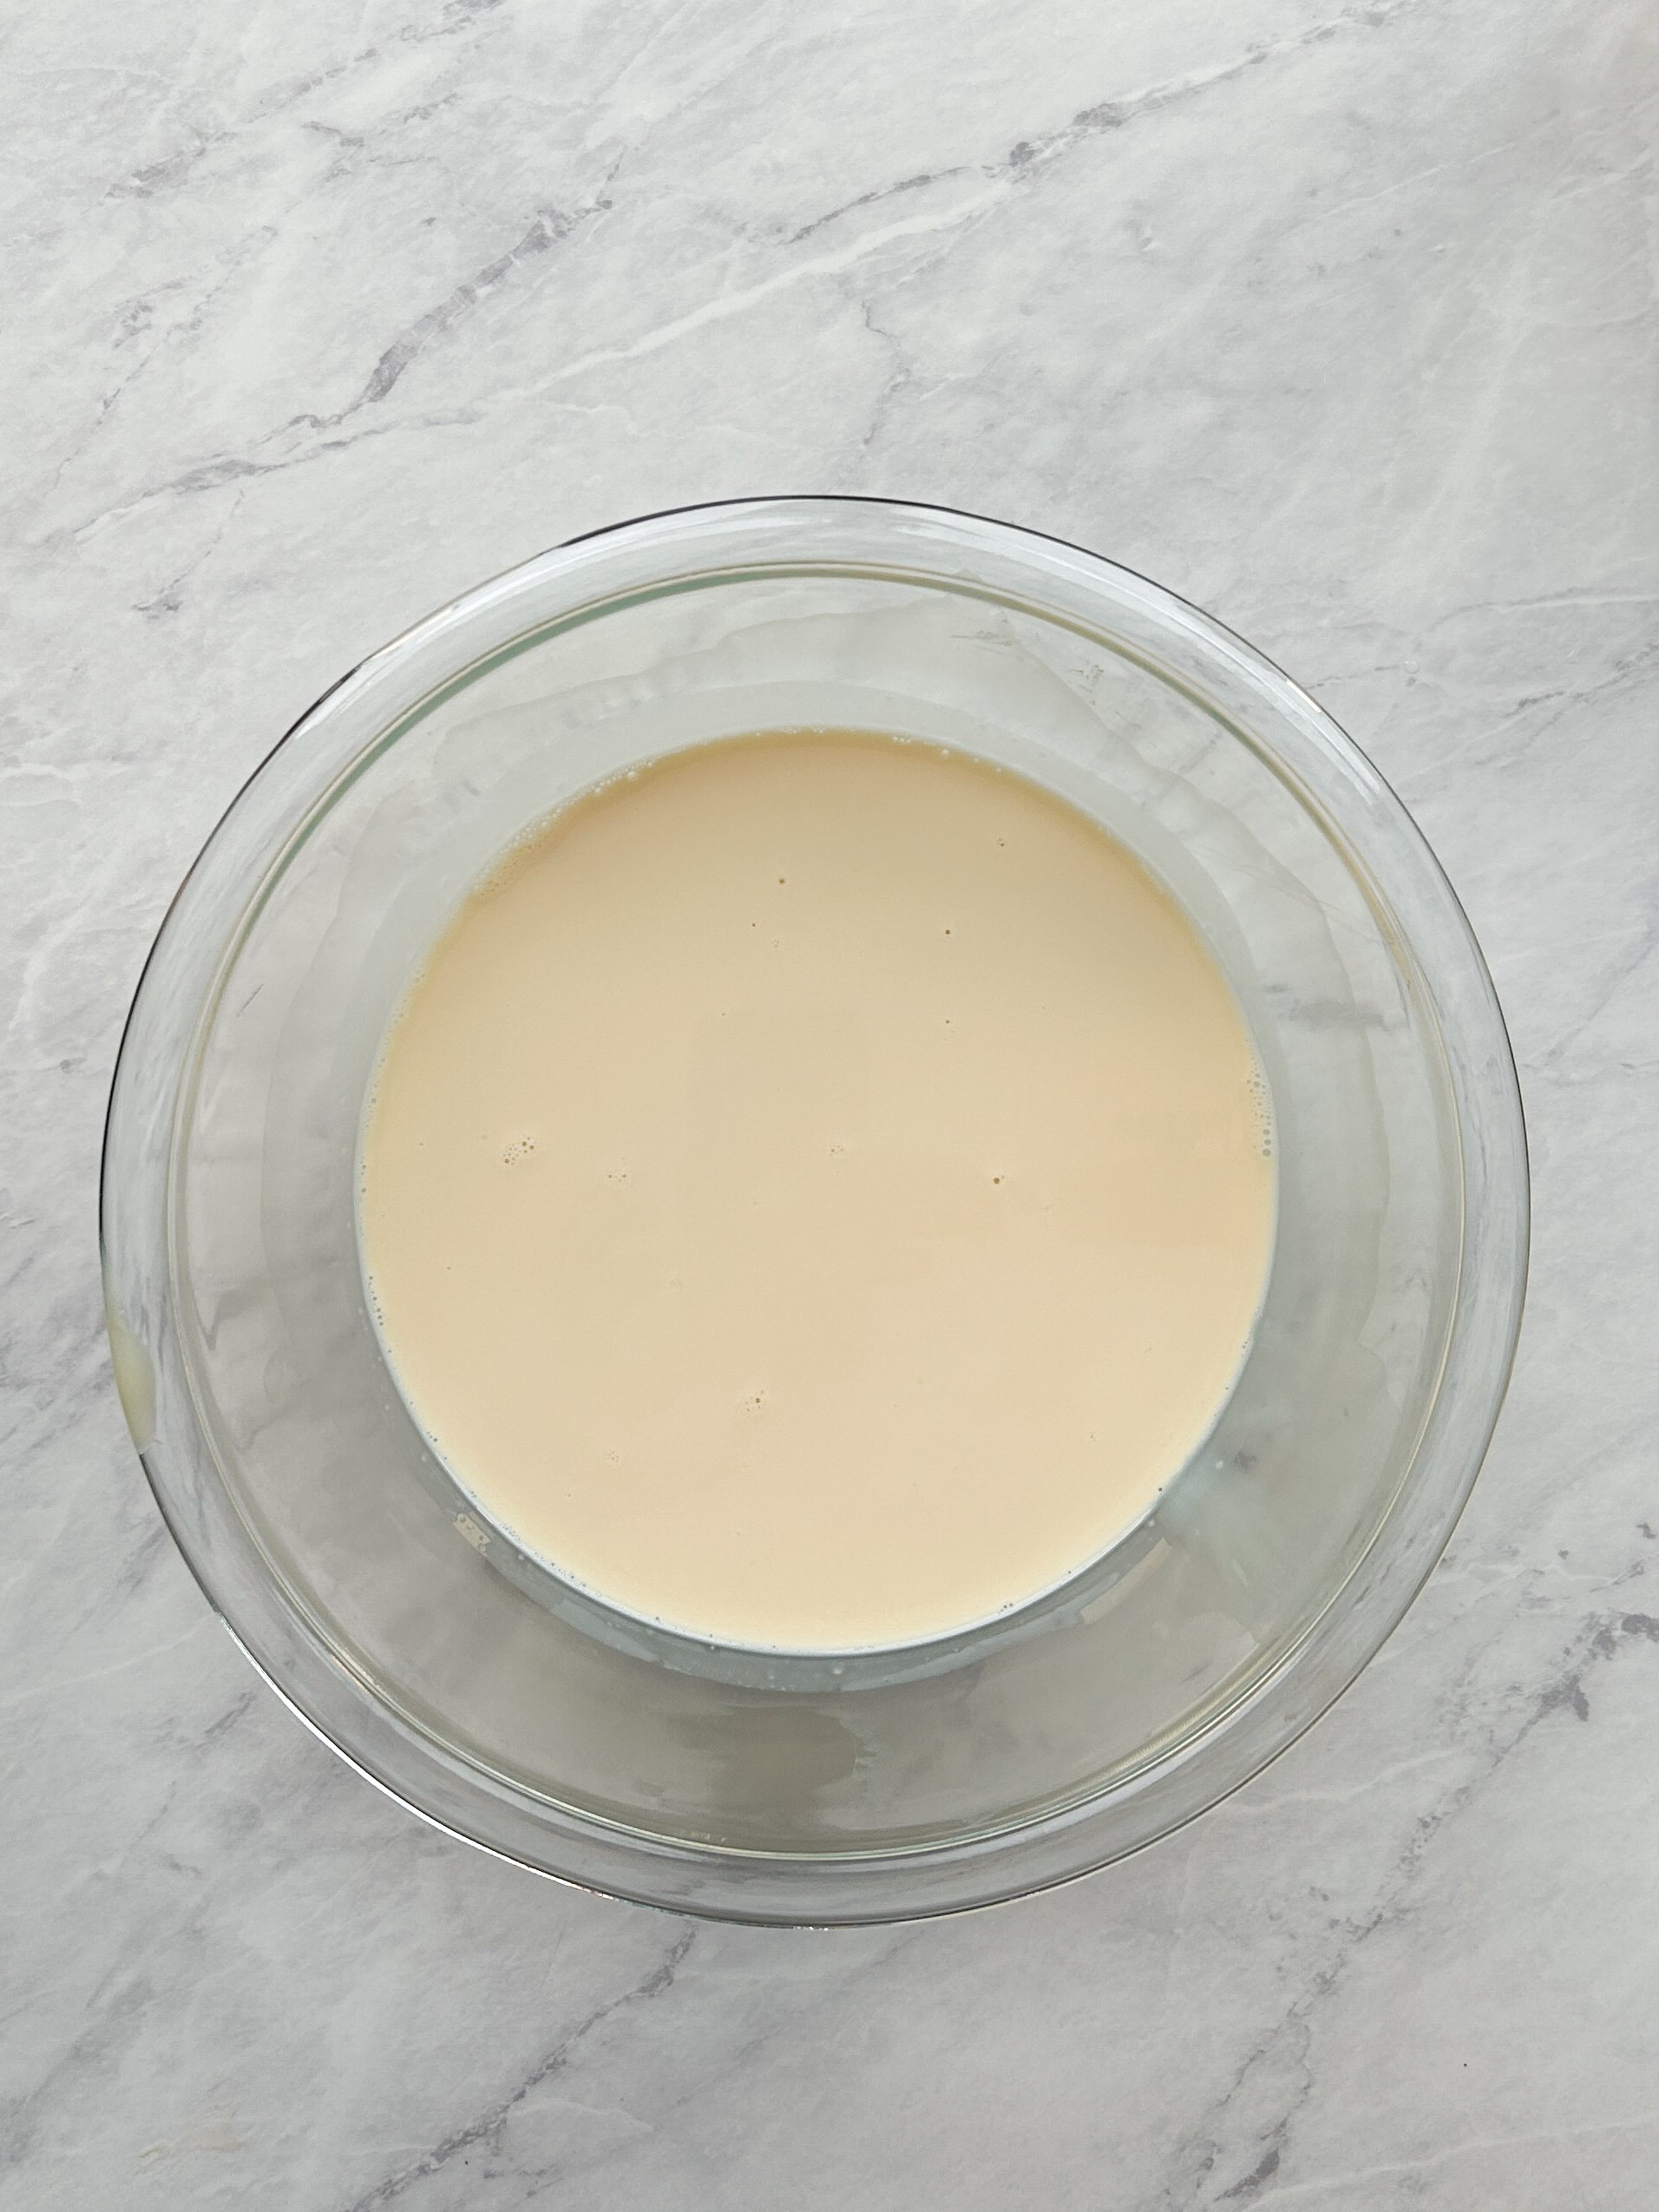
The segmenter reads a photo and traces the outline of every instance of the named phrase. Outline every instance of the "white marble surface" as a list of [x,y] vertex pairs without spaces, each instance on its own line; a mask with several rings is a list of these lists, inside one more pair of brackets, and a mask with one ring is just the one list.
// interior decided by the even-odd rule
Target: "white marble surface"
[[[8,316],[3,388],[3,1347],[7,1515],[0,1617],[0,2206],[597,2212],[1434,2208],[1650,2207],[1659,2193],[1659,1369],[1655,1366],[1659,525],[1654,0],[846,0],[828,13],[765,0],[370,0],[352,8],[62,0],[0,27]],[[1536,1270],[1519,1372],[1488,1468],[1446,1564],[1377,1664],[1314,1734],[1233,1802],[1134,1862],[1041,1900],[913,1931],[812,1936],[695,1926],[562,1891],[434,1835],[335,1762],[253,1679],[172,1552],[127,1445],[105,1362],[93,1240],[100,1116],[125,1003],[172,885],[233,790],[280,731],[344,665],[454,591],[553,541],[635,510],[756,489],[888,490],[996,512],[1093,543],[1214,608],[1308,682],[1397,781],[1463,889],[1511,1012],[1536,1144]]]

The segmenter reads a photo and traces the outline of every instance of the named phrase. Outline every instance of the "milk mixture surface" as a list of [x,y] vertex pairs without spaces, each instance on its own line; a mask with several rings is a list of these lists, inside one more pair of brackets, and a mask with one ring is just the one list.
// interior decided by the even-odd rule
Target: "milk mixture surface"
[[953,753],[869,733],[810,732],[752,737],[675,754],[574,804],[531,836],[462,908],[422,968],[389,1035],[364,1129],[360,1215],[365,1269],[390,1357],[413,1413],[482,1510],[558,1571],[628,1610],[723,1641],[818,1650],[906,1642],[984,1618],[1057,1585],[1139,1520],[1210,1427],[1245,1352],[1270,1257],[1274,1190],[1260,1074],[1237,1004],[1192,924],[1118,842],[1026,780]]

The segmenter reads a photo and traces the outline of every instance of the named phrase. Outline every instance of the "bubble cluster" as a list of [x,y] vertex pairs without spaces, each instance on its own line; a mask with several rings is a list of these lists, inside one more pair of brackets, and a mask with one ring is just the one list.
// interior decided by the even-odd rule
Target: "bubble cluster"
[[1265,1077],[1259,1067],[1252,1067],[1247,1083],[1257,1124],[1261,1156],[1270,1160],[1274,1155],[1274,1126],[1270,1096]]

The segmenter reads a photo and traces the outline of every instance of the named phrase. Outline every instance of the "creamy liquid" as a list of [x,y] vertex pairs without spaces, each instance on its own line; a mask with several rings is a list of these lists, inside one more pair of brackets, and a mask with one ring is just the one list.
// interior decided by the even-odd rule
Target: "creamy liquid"
[[366,1269],[390,1356],[410,1406],[457,1480],[527,1550],[620,1607],[725,1642],[817,1650],[905,1643],[985,1618],[1058,1585],[1135,1524],[1205,1436],[1240,1365],[1264,1285],[1275,1201],[1262,1083],[1237,1003],[1184,914],[1115,839],[1025,779],[938,749],[866,733],[801,732],[741,739],[673,755],[574,803],[541,828],[468,900],[429,957],[390,1032],[366,1123],[360,1209]]

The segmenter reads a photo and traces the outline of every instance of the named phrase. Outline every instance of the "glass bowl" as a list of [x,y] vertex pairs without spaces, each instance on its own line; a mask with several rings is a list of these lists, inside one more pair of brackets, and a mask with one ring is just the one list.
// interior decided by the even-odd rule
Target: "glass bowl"
[[[1066,1879],[1134,1849],[1216,1802],[1288,1744],[1350,1683],[1398,1620],[1442,1549],[1479,1466],[1508,1378],[1524,1290],[1528,1213],[1524,1132],[1513,1067],[1489,976],[1454,896],[1407,813],[1362,756],[1302,692],[1222,627],[1140,578],[1066,543],[942,509],[871,501],[789,497],[704,507],[629,522],[550,552],[469,593],[361,664],[297,723],[230,806],[179,892],[144,969],[114,1077],[101,1201],[107,1311],[123,1406],[157,1500],[186,1559],[244,1650],[300,1716],[359,1770],[433,1823],[538,1870],[656,1905],[756,1921],[871,1922],[970,1907]],[[393,1387],[364,1295],[353,1204],[364,1093],[387,1023],[423,954],[469,887],[528,824],[596,782],[681,745],[777,726],[878,728],[966,750],[1023,772],[1105,824],[1180,898],[1230,979],[1255,1034],[1273,1101],[1279,1188],[1275,1254],[1254,1343],[1216,1428],[1137,1529],[1055,1593],[952,1638],[843,1656],[722,1649],[613,1611],[523,1555],[460,1497]]]

